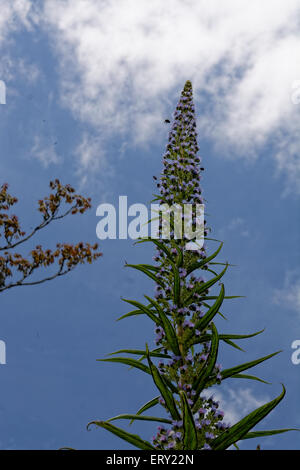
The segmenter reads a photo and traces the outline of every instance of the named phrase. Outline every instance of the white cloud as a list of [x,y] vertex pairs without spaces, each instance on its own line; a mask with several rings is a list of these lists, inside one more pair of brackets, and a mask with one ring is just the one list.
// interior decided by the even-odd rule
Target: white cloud
[[30,153],[30,157],[37,160],[46,168],[52,164],[58,164],[62,162],[62,158],[57,152],[55,146],[55,142],[50,144],[38,136],[35,136],[33,145]]
[[248,228],[244,219],[240,217],[235,217],[237,218],[232,219],[227,225],[219,230],[220,236],[222,237],[226,235],[234,233],[238,233],[240,235],[244,237],[249,237],[250,233]]
[[[265,396],[261,398],[259,398],[252,392],[250,388],[241,388],[233,389],[229,387],[225,387],[221,391],[217,388],[210,389],[214,397],[214,399],[220,402],[220,406],[224,413],[224,422],[227,424],[233,425],[250,413],[261,406],[270,401],[270,398]],[[238,442],[239,448],[243,441]],[[234,446],[230,446],[229,450],[234,449]]]
[[0,66],[0,78],[6,85],[8,96],[18,95],[18,91],[14,86],[14,81],[17,77],[29,83],[33,83],[38,79],[40,72],[37,65],[29,62],[26,58],[17,56],[14,51],[14,33],[21,31],[32,31],[34,26],[38,21],[38,15],[36,7],[30,0],[0,0],[0,51],[1,55]]
[[272,0],[264,1],[228,0],[224,2],[212,0],[208,3],[203,0],[152,0],[99,1],[85,0],[45,0],[44,23],[51,35],[54,48],[60,59],[60,66],[63,103],[73,111],[76,116],[96,127],[102,133],[108,136],[116,133],[122,137],[129,132],[131,142],[137,145],[147,145],[154,139],[161,141],[164,136],[162,121],[167,109],[173,111],[166,95],[176,99],[186,80],[192,79],[199,117],[198,124],[202,135],[209,137],[224,154],[255,159],[265,144],[273,143],[272,155],[279,171],[286,172],[290,181],[300,192],[299,133],[299,117],[300,107],[291,103],[292,83],[300,77],[300,62],[298,58],[300,47],[299,0]]
[[31,0],[0,0],[0,9],[1,13],[0,18],[0,46],[3,41],[6,40],[8,35],[12,32],[24,27],[27,29],[31,29],[32,25],[30,17],[30,13],[32,6]]
[[300,281],[299,272],[290,270],[286,273],[284,281],[284,285],[282,289],[278,289],[274,290],[274,295],[273,299],[276,304],[283,304],[288,307],[300,314]]
[[81,188],[85,186],[88,180],[89,185],[96,183],[91,176],[99,175],[98,171],[101,170],[101,171],[105,170],[105,177],[106,179],[113,176],[113,168],[108,165],[106,151],[105,153],[103,139],[94,136],[85,131],[81,137],[81,141],[75,150],[75,155],[77,158],[77,167],[76,172],[80,179]]
[[27,82],[32,83],[36,82],[37,80],[40,76],[40,71],[37,65],[36,64],[27,62],[25,59],[21,58],[17,60],[16,61],[15,68],[19,76],[21,76],[24,80],[25,78]]
[[80,164],[84,169],[92,165],[94,170],[98,168],[101,164],[105,165],[105,155],[103,149],[101,149],[101,142],[99,138],[94,138],[87,133],[83,133],[82,140],[78,146],[76,152],[79,158]]
[[266,397],[260,398],[254,395],[250,388],[242,388],[234,389],[228,387],[220,392],[219,389],[212,388],[211,391],[217,401],[220,401],[220,404],[224,413],[224,421],[233,425],[255,409],[270,401],[270,398]]

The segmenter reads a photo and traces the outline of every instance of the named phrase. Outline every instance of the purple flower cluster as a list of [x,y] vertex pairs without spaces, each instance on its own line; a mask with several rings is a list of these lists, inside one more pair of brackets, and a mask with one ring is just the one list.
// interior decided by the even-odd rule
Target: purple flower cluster
[[192,90],[191,83],[187,81],[178,104],[174,113],[174,119],[171,130],[169,134],[169,140],[163,158],[163,162],[164,168],[160,180],[157,184],[161,194],[161,203],[167,202],[168,204],[179,203],[203,203],[202,192],[200,187],[201,171],[199,164],[202,160],[197,155],[198,148],[195,115],[195,110],[192,97]]
[[[208,399],[202,396],[202,403],[198,410],[194,415],[194,419],[199,446],[200,449],[207,450],[211,449],[210,445],[211,441],[215,438],[222,432],[229,428],[229,424],[223,423],[224,412],[219,409],[219,403],[211,397]],[[172,426],[168,429],[162,426],[158,426],[157,433],[152,439],[155,447],[159,450],[166,450],[171,449],[178,450],[182,450],[182,445],[184,432],[183,425],[183,421],[173,421]]]
[[[200,186],[201,174],[204,168],[200,166],[201,158],[196,155],[198,151],[195,112],[192,95],[192,89],[191,82],[187,81],[174,114],[174,118],[170,132],[167,146],[163,158],[163,169],[159,182],[155,176],[156,185],[159,190],[160,194],[157,199],[163,204],[165,203],[171,206],[175,204],[203,204],[202,190]],[[205,257],[205,249],[201,248],[196,254],[201,257]],[[162,221],[159,225],[159,229],[162,230]],[[209,229],[205,228],[204,236]],[[175,234],[171,230],[171,237]],[[195,213],[193,210],[193,218]]]

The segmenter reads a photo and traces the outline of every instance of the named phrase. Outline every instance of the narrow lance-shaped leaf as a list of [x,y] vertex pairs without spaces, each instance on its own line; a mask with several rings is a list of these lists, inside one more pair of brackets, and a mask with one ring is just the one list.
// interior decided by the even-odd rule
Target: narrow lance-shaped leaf
[[210,352],[206,361],[199,375],[193,384],[193,389],[197,392],[193,400],[196,401],[204,387],[207,379],[212,373],[214,369],[216,363],[218,352],[219,342],[218,333],[216,328],[213,323],[211,327],[212,331],[212,336]]
[[[139,315],[144,314],[142,315],[146,314],[144,310],[138,309],[137,309],[123,315],[116,320],[117,321],[118,321],[125,318],[132,316]],[[150,309],[151,311],[151,304],[147,305],[146,304],[146,308]],[[152,313],[155,314],[155,312]],[[124,300],[123,298],[122,300]]]
[[97,359],[97,361],[102,362],[108,362],[119,363],[131,366],[131,367],[139,369],[146,373],[151,374],[149,367],[142,363],[136,360],[129,358],[125,358],[122,357],[118,358],[113,358],[101,359]]
[[194,271],[194,270],[199,269],[203,266],[208,263],[217,256],[222,248],[223,244],[223,242],[221,242],[219,247],[211,256],[207,257],[201,261],[200,262],[196,262],[191,265],[187,268],[187,273],[189,274]]
[[[217,296],[210,296],[206,295],[202,297],[201,296],[200,301],[215,300],[217,299]],[[224,300],[227,299],[231,299],[244,298],[247,296],[236,295],[233,295],[229,296],[224,296]]]
[[[195,328],[199,330],[200,331],[204,330],[218,312],[221,305],[223,301],[225,292],[223,283],[221,286],[220,293],[218,297],[218,298],[213,305],[204,316],[204,317],[195,323]],[[192,336],[192,332],[188,338]]]
[[208,264],[213,265],[220,265],[224,266],[228,264],[229,267],[236,267],[237,265],[229,263],[219,262],[211,262]]
[[[137,310],[134,310],[123,315],[116,320],[117,321],[121,320],[128,317],[138,315],[144,315],[145,313],[145,312],[139,309],[135,309]],[[152,306],[150,305],[149,305],[145,307],[147,307],[148,308]]]
[[283,398],[285,394],[285,388],[282,384],[283,389],[282,393],[278,397],[266,404],[258,408],[254,411],[249,414],[244,418],[234,425],[228,430],[224,432],[219,436],[211,442],[211,448],[215,450],[224,450],[231,446],[234,443],[242,439],[249,431],[275,408],[280,402]]
[[259,331],[254,333],[245,335],[229,334],[221,334],[220,337],[222,339],[244,339],[251,338],[264,332],[264,329],[263,329]]
[[136,414],[123,414],[116,416],[107,420],[106,419],[106,423],[121,419],[134,420],[153,421],[160,422],[168,424],[172,424],[172,420],[165,418],[159,417],[147,416],[143,415],[143,416]]
[[138,240],[138,241],[134,243],[137,244],[147,242],[151,242],[155,244],[158,248],[164,252],[171,263],[173,263],[173,258],[171,253],[165,244],[156,239],[151,238],[147,238],[147,239]]
[[191,302],[189,301],[193,300],[193,294],[196,293],[200,295],[203,291],[204,292],[220,280],[224,275],[228,267],[228,265],[226,265],[226,266],[222,272],[218,275],[212,279],[195,287],[191,293],[185,300],[186,303]]
[[221,372],[222,378],[223,379],[225,379],[237,374],[242,371],[247,370],[259,364],[260,363],[265,361],[278,354],[283,351],[278,351],[276,352],[271,354],[263,357],[256,360],[245,363],[234,367],[229,369],[226,369]]
[[237,374],[230,377],[233,378],[238,378],[252,380],[258,381],[262,383],[269,384],[271,383],[252,375],[244,374]]
[[277,435],[275,434],[280,434],[291,431],[300,431],[300,429],[294,428],[287,428],[285,429],[272,430],[256,431],[250,432],[245,435],[242,439],[242,440],[254,438],[258,438],[268,436]]
[[[176,407],[175,401],[172,393],[168,388],[164,379],[161,375],[156,367],[152,362],[148,353],[147,356],[148,361],[149,365],[149,368],[151,372],[154,382],[161,394],[165,402],[166,406],[170,413],[173,419],[176,420],[180,419],[180,416]],[[146,345],[146,351],[148,348]]]
[[147,307],[141,303],[133,300],[124,299],[124,297],[122,300],[134,306],[139,308],[142,311],[154,322],[158,325],[160,325],[160,321],[152,311]]
[[[128,354],[141,355],[145,357],[146,357],[146,351],[144,350],[138,350],[124,349],[120,349],[120,350],[110,353],[107,355],[112,355],[124,353],[124,354]],[[157,348],[157,350],[153,350],[149,352],[150,356],[164,358],[169,358],[172,357],[168,354],[164,354],[159,352],[162,348]]]
[[155,282],[159,284],[163,287],[165,283],[155,276],[155,274],[148,269],[143,265],[139,265],[125,264],[125,267],[130,267],[134,269],[138,270],[144,273],[145,274]]
[[183,391],[180,392],[183,414],[183,427],[184,431],[183,440],[183,448],[186,450],[197,450],[198,446],[197,432],[194,421],[193,414],[188,403],[186,395]]
[[223,339],[224,342],[229,345],[236,349],[241,350],[239,351],[245,352],[245,350],[243,349],[235,343],[232,341],[228,339]]
[[[211,307],[211,305],[210,305],[202,300],[198,302],[201,302],[203,306],[204,306],[208,309],[212,308]],[[219,311],[216,313],[221,316],[223,319],[227,321],[227,320],[226,316]],[[214,298],[216,299],[219,297],[217,296]],[[224,298],[225,300],[225,295]]]
[[[223,340],[241,339],[245,339],[250,338],[262,333],[264,330],[264,329],[257,332],[250,334],[246,335],[228,334],[219,334],[219,340]],[[202,335],[193,342],[193,344],[204,343],[211,340],[211,335],[209,334],[205,334],[203,335]]]
[[165,332],[166,337],[168,342],[171,349],[175,355],[180,356],[180,351],[176,333],[174,329],[172,324],[163,311],[159,304],[147,296],[145,296],[149,302],[151,302],[154,307],[156,308],[160,318],[161,323]]
[[[150,400],[145,404],[137,411],[136,415],[140,415],[141,414],[147,410],[159,404],[159,401],[160,395]],[[134,420],[133,418],[130,422],[130,424],[132,424]]]
[[95,425],[103,428],[109,431],[124,440],[136,447],[142,450],[153,450],[154,448],[149,442],[142,439],[138,435],[129,433],[128,432],[113,425],[107,422],[103,421],[93,421],[88,424],[87,429],[88,427],[88,430],[91,425]]
[[218,276],[218,273],[215,271],[209,268],[206,268],[206,272],[210,272],[211,273],[215,276]]
[[139,315],[143,315],[146,313],[139,309],[135,309],[137,310],[134,310],[123,315],[116,320],[117,321],[119,321],[128,317]]
[[[161,269],[157,266],[152,265],[143,263],[144,264],[140,264],[137,266],[140,266],[152,271],[157,272]],[[126,262],[126,265],[124,266],[129,266]],[[134,266],[136,265],[131,265]]]

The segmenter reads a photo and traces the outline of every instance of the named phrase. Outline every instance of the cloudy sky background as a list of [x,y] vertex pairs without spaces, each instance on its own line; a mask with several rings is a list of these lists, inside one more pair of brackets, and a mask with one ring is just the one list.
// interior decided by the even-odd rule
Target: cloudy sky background
[[[229,320],[218,322],[223,332],[247,333],[267,328],[262,336],[244,342],[245,354],[223,347],[221,363],[227,367],[282,349],[281,355],[256,368],[255,373],[273,384],[266,385],[230,380],[215,392],[224,400],[229,420],[234,421],[280,393],[281,381],[287,386],[287,397],[259,428],[300,427],[299,383],[300,367],[291,363],[291,343],[300,337],[299,209],[300,183],[299,133],[300,87],[300,2],[295,0],[205,2],[192,0],[114,1],[79,0],[61,1],[0,0],[0,79],[6,83],[6,105],[0,105],[1,179],[10,183],[10,191],[20,199],[18,211],[26,229],[37,222],[36,200],[47,194],[50,179],[59,178],[92,198],[94,207],[88,214],[59,223],[40,236],[44,246],[53,247],[57,241],[96,241],[96,206],[102,202],[117,203],[119,195],[127,195],[129,204],[139,202],[148,204],[154,191],[152,176],[160,173],[162,156],[167,140],[168,128],[163,121],[173,113],[186,79],[192,80],[197,119],[198,141],[205,170],[202,186],[208,203],[209,222],[215,237],[225,241],[222,259],[237,265],[226,276],[227,293],[246,295],[245,299],[227,302],[223,309]],[[140,276],[123,268],[124,261],[146,262],[152,259],[151,247],[134,247],[131,240],[107,240],[100,243],[104,257],[91,267],[81,267],[67,277],[42,286],[16,289],[2,294],[0,338],[7,342],[7,365],[1,367],[0,448],[54,449],[65,445],[80,448],[131,448],[101,429],[85,430],[88,421],[134,411],[156,393],[141,373],[96,362],[96,358],[122,347],[141,347],[153,334],[147,320],[138,319],[115,323],[116,318],[128,310],[119,297],[142,299],[143,293],[152,293],[152,285]],[[296,433],[260,440],[262,448],[300,449],[300,436]],[[134,431],[152,437],[153,426],[136,424]],[[241,448],[255,448],[257,442],[246,441]]]

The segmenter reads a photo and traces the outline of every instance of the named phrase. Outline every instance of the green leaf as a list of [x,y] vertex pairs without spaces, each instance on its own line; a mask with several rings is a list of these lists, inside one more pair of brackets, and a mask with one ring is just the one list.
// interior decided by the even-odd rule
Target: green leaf
[[131,316],[140,315],[144,314],[144,312],[139,309],[129,312],[128,313],[123,315],[116,320],[117,321],[118,321]]
[[[205,297],[201,297],[200,301],[205,300],[213,300],[217,299],[217,296],[203,296]],[[224,296],[224,299],[233,299],[240,298],[244,298],[247,296]]]
[[235,267],[238,265],[228,263],[218,262],[212,262],[208,264],[213,265],[221,265],[225,266],[227,263],[229,267]]
[[[159,302],[156,301],[152,298],[146,295],[143,296],[150,302],[149,307],[154,307],[154,308],[158,314],[162,311],[163,311],[163,307],[160,306]],[[163,302],[166,309],[169,308],[169,304],[167,300],[166,302],[165,299],[161,299],[160,298],[161,302]],[[167,315],[167,313],[164,314]]]
[[146,268],[146,269],[156,272],[160,271],[160,267],[148,264],[140,264],[138,265]]
[[163,287],[164,287],[164,282],[158,278],[157,278],[155,274],[153,274],[150,270],[145,267],[146,266],[141,264],[137,265],[129,264],[125,264],[125,267],[130,267],[138,270],[144,273],[145,274],[155,282]]
[[207,326],[218,312],[221,305],[223,301],[225,292],[223,283],[221,285],[220,294],[215,302],[210,308],[204,316],[204,317],[195,323],[195,328],[199,330],[200,331],[206,328]]
[[266,329],[264,329],[257,332],[251,334],[245,335],[227,334],[223,334],[219,336],[221,340],[222,339],[224,340],[226,339],[230,339],[228,340],[235,339],[245,339],[253,337],[262,333]]
[[274,430],[258,431],[250,432],[245,435],[242,439],[242,440],[254,438],[258,438],[268,436],[279,434],[291,431],[300,431],[300,429],[294,428],[287,428],[285,429]]
[[[156,367],[152,362],[148,353],[147,355],[148,361],[153,380],[165,402],[166,406],[174,420],[179,420],[180,416],[176,407],[175,401],[172,393],[168,388],[166,383],[164,379],[161,375]],[[148,347],[145,348],[148,350]]]
[[245,352],[245,350],[240,347],[232,341],[228,339],[223,339],[224,342],[233,347],[243,352]]
[[168,203],[168,202],[166,198],[162,195],[158,195],[154,194],[152,195],[155,196],[155,199],[154,199],[150,201],[151,203],[156,201],[159,200],[163,200],[167,205]]
[[109,423],[104,421],[93,421],[88,424],[87,428],[88,428],[93,424],[97,426],[101,427],[109,431],[124,440],[138,448],[142,450],[151,450],[155,449],[149,442],[142,439],[137,435],[136,434],[132,434]]
[[211,272],[214,276],[218,276],[218,273],[215,271],[211,269],[207,268],[206,267],[206,272]]
[[230,377],[233,378],[240,378],[244,379],[255,380],[261,382],[261,383],[270,384],[270,382],[265,381],[255,376],[242,374],[237,374]]
[[202,260],[203,261],[193,263],[187,270],[187,274],[189,274],[195,270],[200,268],[205,265],[210,261],[216,257],[222,248],[223,244],[223,242],[222,241],[218,249],[210,256]]
[[196,293],[200,294],[203,292],[204,292],[221,279],[224,275],[228,267],[228,265],[227,264],[223,271],[212,279],[204,283],[202,283],[198,286],[195,287],[191,293],[185,300],[185,302],[188,302],[193,299],[193,294]]
[[263,357],[256,360],[241,364],[232,368],[223,370],[223,372],[221,372],[222,378],[223,379],[225,379],[233,376],[234,375],[238,374],[238,373],[251,368],[257,365],[262,362],[263,362],[283,351],[278,351],[276,352],[271,354]]
[[180,391],[180,395],[181,399],[183,414],[183,427],[184,431],[183,440],[183,450],[197,450],[198,447],[197,432],[194,421],[193,414],[188,403],[186,395],[183,391]]
[[172,381],[170,380],[165,377],[164,376],[164,380],[166,384],[170,389],[173,393],[177,393],[178,395],[178,390],[176,386],[172,384],[174,383],[170,382]]
[[[146,357],[146,351],[144,350],[136,350],[126,349],[122,349],[108,354],[109,355],[121,354],[121,353],[141,355],[145,357]],[[164,358],[171,358],[171,356],[167,354],[164,354],[157,351],[163,349],[161,348],[157,348],[157,350],[150,351],[150,356]]]
[[[211,335],[209,334],[203,334],[193,340],[193,345],[198,344],[206,343],[207,342],[211,340]],[[220,340],[220,335],[219,338]]]
[[205,240],[215,241],[221,243],[223,243],[221,240],[212,238],[205,237]]
[[[265,329],[261,330],[252,334],[246,335],[226,334],[219,334],[219,340],[226,341],[226,340],[239,339],[243,339],[250,338],[262,333],[264,330]],[[204,342],[210,341],[211,337],[211,335],[209,334],[203,334],[205,335],[201,335],[198,339],[197,337],[195,341],[193,344],[206,343]]]
[[144,364],[136,360],[129,358],[125,358],[119,357],[121,358],[113,358],[101,359],[97,359],[97,361],[102,362],[111,362],[120,363],[131,366],[131,367],[139,369],[149,374],[151,373],[149,367]]
[[[206,307],[208,309],[212,306],[208,304],[202,300],[201,301],[202,305]],[[219,311],[219,312],[216,313],[221,316],[223,319],[227,321],[227,320],[226,316]],[[216,298],[217,300],[217,295]]]
[[[136,414],[139,415],[143,413],[145,411],[157,405],[159,402],[160,395],[152,399],[145,404],[138,410]],[[134,419],[132,419],[130,423],[130,426],[133,423]]]
[[158,248],[164,252],[171,263],[174,264],[173,262],[173,258],[171,253],[164,243],[163,243],[156,239],[150,238],[144,238],[146,239],[139,240],[136,242],[134,243],[137,244],[147,242],[151,242],[155,244]]
[[[135,310],[134,310],[123,315],[116,320],[117,321],[118,321],[127,317],[138,315],[145,314],[145,312],[139,309]],[[147,307],[146,305],[147,308],[151,307],[150,303]]]
[[116,420],[121,419],[140,420],[149,421],[153,421],[160,422],[168,424],[172,424],[172,420],[165,418],[149,416],[143,416],[136,414],[122,414],[115,417],[106,420],[107,423]]
[[213,323],[211,327],[212,331],[212,336],[210,352],[206,361],[199,375],[193,384],[192,388],[197,392],[194,398],[195,403],[205,385],[206,381],[212,373],[214,369],[217,358],[218,352],[219,342],[218,331]]
[[251,429],[274,409],[279,403],[283,398],[285,394],[285,388],[282,384],[283,389],[282,393],[278,397],[266,404],[256,409],[230,428],[230,429],[225,431],[219,436],[210,443],[212,450],[224,450],[231,446],[232,444],[237,442],[247,435],[248,431]]
[[165,332],[166,338],[171,349],[176,356],[180,356],[181,355],[177,338],[177,336],[172,324],[166,315],[163,311],[163,310],[159,305],[159,304],[149,297],[145,296],[148,301],[155,307],[159,315],[161,323]]
[[145,314],[154,322],[159,326],[160,326],[160,321],[154,313],[147,307],[141,303],[133,300],[130,300],[122,298],[122,300],[134,306],[139,308]]

